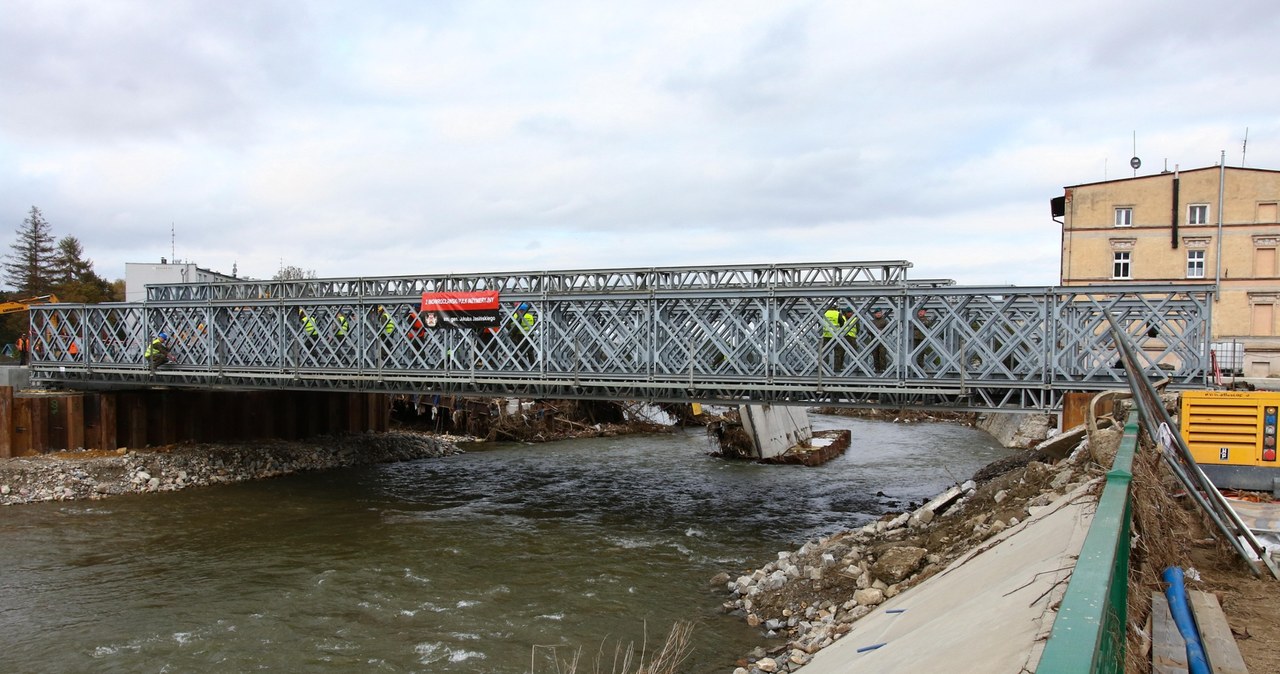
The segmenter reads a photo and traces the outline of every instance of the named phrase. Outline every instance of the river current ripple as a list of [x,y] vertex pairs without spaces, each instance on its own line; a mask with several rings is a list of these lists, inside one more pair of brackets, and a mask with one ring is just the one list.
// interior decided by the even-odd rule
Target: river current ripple
[[946,423],[909,425],[814,415],[814,428],[851,428],[854,437],[849,452],[821,467],[769,466],[714,459],[702,429],[655,435],[576,440],[532,445],[473,445],[457,456],[285,477],[257,483],[92,501],[25,505],[0,509],[0,648],[5,672],[241,672],[250,670],[328,672],[560,672],[579,653],[578,673],[621,671],[614,659],[620,648],[655,649],[675,621],[693,621],[693,650],[683,672],[731,672],[734,660],[763,642],[759,630],[719,611],[726,591],[707,582],[719,570],[737,574],[775,559],[777,553],[926,498],[1009,452],[981,431]]

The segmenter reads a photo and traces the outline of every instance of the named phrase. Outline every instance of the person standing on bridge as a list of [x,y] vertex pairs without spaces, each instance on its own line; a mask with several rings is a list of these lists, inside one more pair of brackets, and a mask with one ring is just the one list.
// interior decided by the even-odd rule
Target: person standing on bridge
[[521,302],[512,316],[508,329],[508,333],[515,347],[515,352],[519,360],[518,366],[528,368],[533,367],[534,357],[534,348],[531,337],[532,332],[536,323],[536,316],[533,312],[531,305],[527,302]]
[[19,334],[15,343],[15,347],[18,355],[19,365],[28,365],[28,342],[25,334]]
[[144,358],[148,361],[149,365],[150,374],[154,375],[158,367],[162,365],[167,364],[170,358],[170,348],[167,343],[168,335],[161,331],[149,344],[144,353]]
[[823,362],[828,352],[833,352],[833,360],[834,370],[837,374],[843,369],[844,351],[842,347],[835,343],[834,335],[843,333],[844,316],[834,303],[823,313],[821,348]]
[[875,341],[873,357],[875,372],[882,375],[887,372],[889,365],[888,353],[885,344],[888,339],[888,333],[887,329],[889,322],[887,310],[877,307],[872,313],[872,324],[875,329],[871,338]]
[[392,341],[396,330],[396,325],[392,316],[381,304],[377,308],[377,313],[380,327],[379,334],[379,338],[381,346],[381,357],[383,361],[389,358],[391,354]]
[[334,335],[335,342],[334,351],[334,356],[340,365],[347,361],[347,352],[344,347],[346,338],[350,328],[348,315],[349,311],[346,307],[340,307],[335,318],[336,324]]
[[303,327],[305,351],[304,357],[314,358],[319,335],[315,320],[305,312],[303,308],[299,307],[298,314]]

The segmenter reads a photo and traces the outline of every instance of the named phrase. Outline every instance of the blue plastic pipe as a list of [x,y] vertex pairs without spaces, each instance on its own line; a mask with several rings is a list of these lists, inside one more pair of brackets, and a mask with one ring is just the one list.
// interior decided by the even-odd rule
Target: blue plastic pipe
[[1180,567],[1172,566],[1163,570],[1162,577],[1168,585],[1165,593],[1173,619],[1186,644],[1187,665],[1189,674],[1210,674],[1207,659],[1189,608],[1184,582],[1184,574]]

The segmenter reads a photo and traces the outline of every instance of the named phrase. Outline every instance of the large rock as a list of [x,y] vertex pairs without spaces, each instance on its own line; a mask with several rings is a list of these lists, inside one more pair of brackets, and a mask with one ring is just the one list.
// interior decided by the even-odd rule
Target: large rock
[[1029,448],[1044,440],[1048,435],[1052,419],[1050,415],[1035,413],[989,413],[979,419],[976,425],[979,429],[986,431],[1000,442],[1003,446],[1013,448]]
[[928,553],[924,548],[904,546],[889,549],[883,552],[870,569],[873,576],[889,585],[901,582],[917,570]]
[[854,600],[861,606],[874,606],[883,602],[885,598],[883,591],[875,588],[857,590],[854,594]]

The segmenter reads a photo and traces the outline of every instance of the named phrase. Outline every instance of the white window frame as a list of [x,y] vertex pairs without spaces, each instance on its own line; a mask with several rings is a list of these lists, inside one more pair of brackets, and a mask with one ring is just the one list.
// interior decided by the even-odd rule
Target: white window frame
[[1209,204],[1189,204],[1187,214],[1187,225],[1205,225],[1209,224]]
[[1133,223],[1132,215],[1133,209],[1132,207],[1117,207],[1114,209],[1115,217],[1115,227],[1131,227]]
[[1132,280],[1132,257],[1130,251],[1113,251],[1113,264],[1112,279],[1119,280]]
[[1186,278],[1193,279],[1203,279],[1205,276],[1205,267],[1206,251],[1202,249],[1187,250],[1187,257]]

